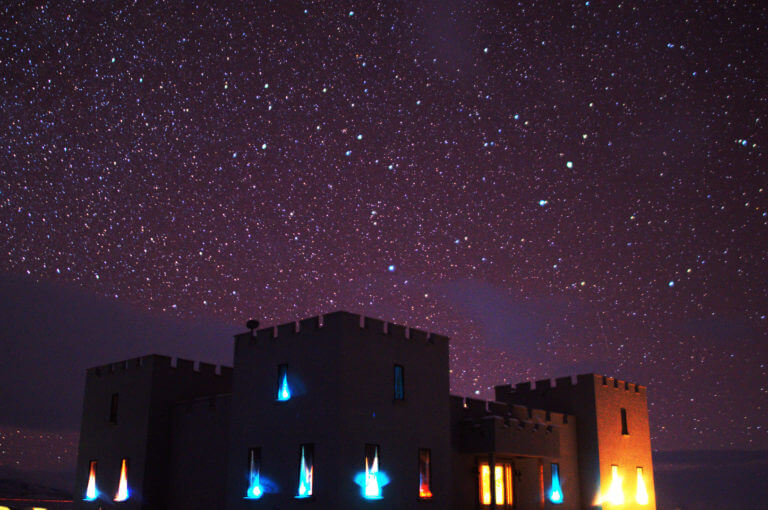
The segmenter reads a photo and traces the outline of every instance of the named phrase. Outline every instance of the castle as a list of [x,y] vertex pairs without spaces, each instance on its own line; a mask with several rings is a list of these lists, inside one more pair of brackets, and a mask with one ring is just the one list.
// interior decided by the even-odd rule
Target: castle
[[77,466],[75,508],[169,509],[429,509],[656,509],[645,387],[594,374],[495,387],[495,401],[449,396],[448,338],[345,312],[336,313],[235,335],[234,368],[152,355],[88,369]]

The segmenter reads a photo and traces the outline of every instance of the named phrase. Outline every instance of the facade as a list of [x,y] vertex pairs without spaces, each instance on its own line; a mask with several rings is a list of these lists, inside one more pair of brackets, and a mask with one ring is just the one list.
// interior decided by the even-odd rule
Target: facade
[[591,374],[538,382],[496,387],[495,402],[449,396],[448,338],[343,311],[235,336],[234,368],[222,367],[154,355],[88,369],[77,469],[75,508],[172,509],[363,509],[506,509],[527,510],[597,508],[656,509],[645,387]]

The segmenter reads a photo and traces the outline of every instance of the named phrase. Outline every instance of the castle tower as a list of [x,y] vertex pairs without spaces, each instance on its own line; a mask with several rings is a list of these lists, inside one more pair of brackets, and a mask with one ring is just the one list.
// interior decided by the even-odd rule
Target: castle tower
[[656,509],[646,391],[645,387],[603,376],[587,374],[578,376],[574,385],[570,377],[556,379],[554,387],[549,380],[537,381],[534,388],[530,383],[517,384],[514,388],[509,385],[496,386],[496,400],[512,405],[517,404],[576,415],[578,422],[578,453],[582,508],[652,510]]
[[450,484],[448,338],[344,312],[338,312],[236,336],[228,471],[227,508],[231,510],[258,508],[271,509],[347,509],[368,507],[408,509],[435,508],[449,508]]
[[[196,370],[192,361],[178,359],[174,366],[170,357],[149,355],[87,370],[82,423],[79,443],[74,501],[74,508],[86,510],[110,507],[115,504],[126,510],[150,509],[155,510],[181,508],[179,501],[171,496],[169,487],[185,483],[178,476],[205,480],[209,490],[200,491],[198,499],[223,491],[225,465],[226,439],[211,443],[211,454],[206,463],[178,465],[171,459],[181,460],[191,449],[185,448],[175,453],[171,451],[183,436],[183,428],[177,427],[172,436],[173,406],[178,401],[221,394],[231,390],[231,369],[223,366],[218,374],[215,365],[200,363]],[[206,438],[206,430],[196,430],[190,436]],[[195,490],[194,484],[186,483],[188,490]],[[222,439],[227,431],[224,426]]]

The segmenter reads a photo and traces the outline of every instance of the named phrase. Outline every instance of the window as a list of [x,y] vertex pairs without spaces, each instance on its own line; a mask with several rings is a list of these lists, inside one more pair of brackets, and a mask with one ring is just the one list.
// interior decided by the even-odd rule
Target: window
[[513,470],[511,464],[502,462],[494,464],[493,475],[493,479],[490,465],[486,462],[482,462],[479,466],[479,491],[480,505],[490,506],[494,497],[497,508],[510,508],[513,504]]
[[551,481],[549,494],[549,498],[552,503],[558,504],[563,502],[563,494],[560,482],[559,471],[559,464],[555,463],[551,463]]
[[92,459],[89,463],[89,473],[87,486],[84,501],[91,501],[95,500],[98,496],[98,491],[96,483],[96,477],[97,461]]
[[622,478],[620,475],[618,465],[611,465],[611,480],[609,488],[604,500],[614,505],[620,505],[624,503],[624,495],[622,485]]
[[365,474],[363,492],[363,496],[367,499],[382,499],[382,480],[380,470],[380,447],[376,444],[365,444]]
[[114,500],[116,502],[122,502],[128,500],[130,496],[127,477],[128,475],[128,458],[123,458],[121,463],[121,467],[118,488]]
[[279,401],[286,401],[291,399],[291,393],[288,380],[288,364],[282,364],[278,366],[278,378],[277,395],[276,399]]
[[431,449],[419,449],[419,498],[426,499],[432,498],[431,485]]
[[394,367],[394,400],[404,400],[404,366],[395,364]]
[[116,424],[117,422],[118,403],[119,399],[119,393],[113,393],[111,397],[110,411],[109,418],[110,423]]
[[647,490],[644,479],[642,467],[637,467],[636,470],[637,481],[636,482],[636,502],[641,505],[646,505],[649,503],[649,499]]
[[249,483],[246,496],[246,499],[258,499],[262,497],[263,491],[260,478],[261,458],[261,448],[250,448],[248,454],[248,465]]
[[302,444],[300,447],[300,455],[299,478],[297,493],[296,498],[310,498],[313,494],[314,448],[314,444]]
[[620,410],[621,414],[621,419],[622,435],[627,435],[629,434],[628,430],[627,413],[626,409],[625,408],[621,408]]

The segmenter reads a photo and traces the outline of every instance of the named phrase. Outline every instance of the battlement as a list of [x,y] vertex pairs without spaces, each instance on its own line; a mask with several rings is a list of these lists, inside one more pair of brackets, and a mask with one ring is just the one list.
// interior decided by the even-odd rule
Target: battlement
[[575,383],[572,376],[556,378],[553,385],[552,379],[538,380],[532,383],[530,381],[518,383],[513,386],[511,384],[495,386],[497,398],[501,395],[510,394],[517,394],[533,392],[542,394],[551,391],[557,391],[561,390],[566,391],[583,387],[591,388],[596,387],[612,388],[616,390],[622,390],[628,393],[639,394],[644,396],[646,391],[646,387],[641,385],[597,374],[581,374],[576,377]]
[[430,344],[443,343],[447,344],[449,340],[446,336],[428,332],[414,328],[387,322],[382,320],[344,311],[338,311],[329,314],[321,315],[279,325],[266,327],[252,332],[241,333],[235,336],[236,340],[249,340],[253,342],[273,340],[298,336],[305,332],[313,332],[327,327],[338,328],[351,328],[355,327],[395,339]]
[[219,366],[204,362],[197,362],[181,358],[173,358],[166,356],[154,354],[139,357],[90,368],[86,371],[89,376],[101,377],[119,373],[146,371],[172,371],[176,373],[183,373],[198,374],[202,376],[232,378],[232,368],[227,366]]
[[450,396],[450,402],[451,414],[461,419],[467,419],[476,420],[491,417],[497,417],[506,422],[513,420],[519,423],[529,423],[537,429],[542,426],[567,425],[574,422],[574,417],[567,414],[532,408],[520,405],[509,405],[503,402],[482,400],[468,397]]

